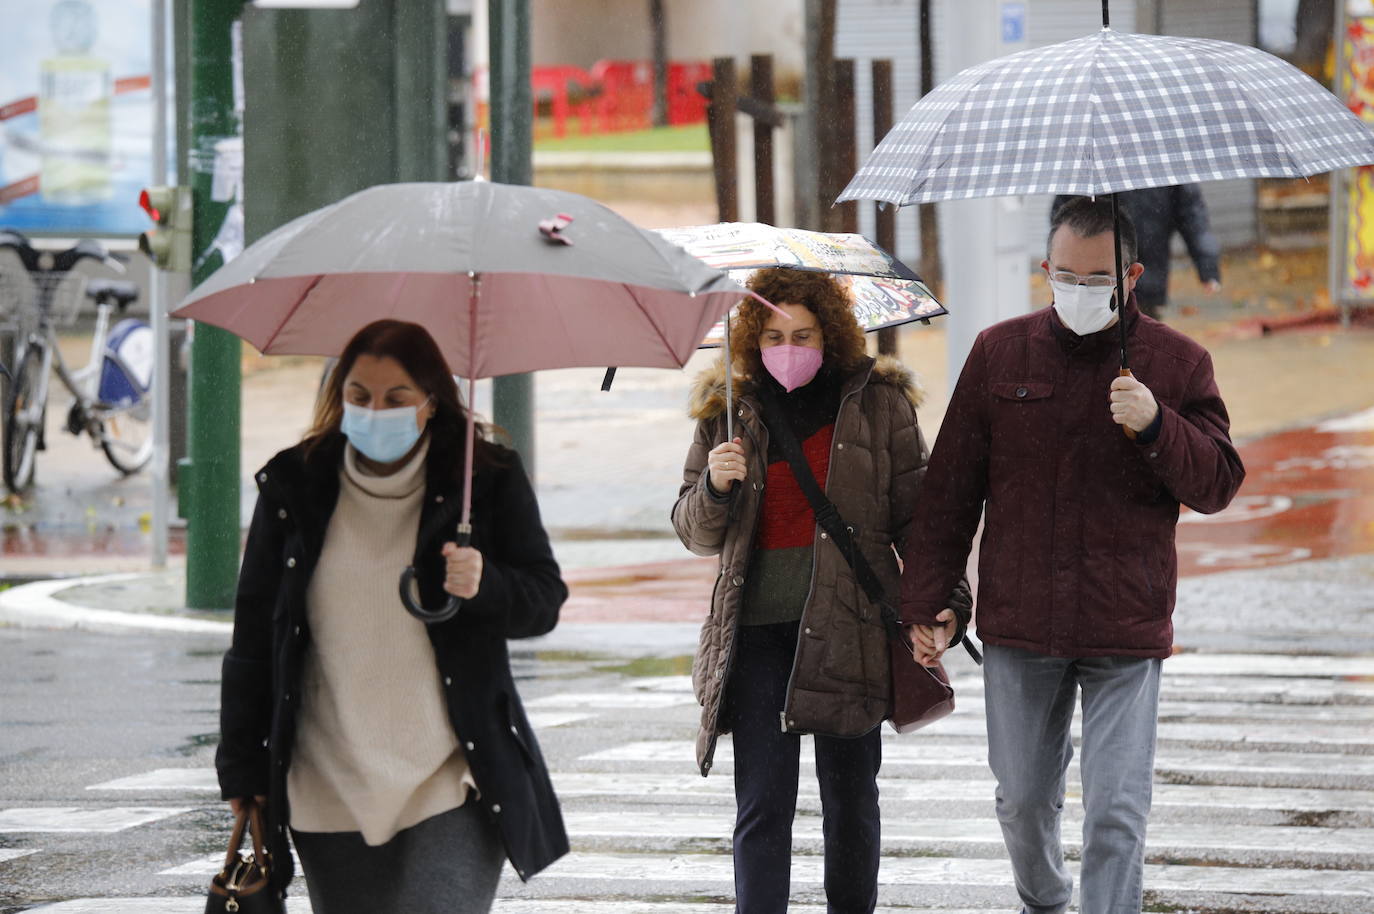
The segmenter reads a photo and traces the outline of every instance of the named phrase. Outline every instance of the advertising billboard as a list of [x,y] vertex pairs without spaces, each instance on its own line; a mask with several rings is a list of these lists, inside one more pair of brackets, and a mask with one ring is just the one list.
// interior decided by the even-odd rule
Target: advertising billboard
[[147,218],[137,205],[139,190],[152,181],[153,98],[151,88],[151,0],[0,0],[0,165],[0,227],[38,234],[105,236],[135,235],[146,227]]

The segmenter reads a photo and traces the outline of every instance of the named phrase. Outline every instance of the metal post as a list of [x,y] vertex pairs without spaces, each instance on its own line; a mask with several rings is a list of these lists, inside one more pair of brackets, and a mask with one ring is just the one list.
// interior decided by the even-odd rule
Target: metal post
[[[240,340],[234,335],[203,323],[195,328],[191,358],[189,425],[189,466],[181,485],[192,487],[187,504],[187,605],[192,608],[227,608],[233,605],[240,543]],[[211,199],[216,142],[240,133],[234,108],[232,29],[242,7],[242,0],[192,0],[190,7],[190,54],[191,67],[189,171],[182,180],[192,186],[194,197],[192,286],[204,281],[221,263],[217,255],[205,257],[227,214],[229,202]]]
[[[154,366],[152,391],[153,449],[149,470],[152,499],[151,523],[153,568],[160,570],[166,567],[168,552],[168,530],[170,510],[169,476],[170,406],[171,368],[169,322],[167,317],[166,284],[162,270],[155,269],[151,271],[148,295],[149,312],[154,340]],[[167,138],[166,93],[168,0],[152,0],[152,70],[151,89],[153,97],[152,184],[159,187],[167,183]]]
[[[490,119],[492,130],[491,179],[496,182],[526,185],[532,183],[532,104],[530,84],[530,0],[489,0],[489,51]],[[509,434],[512,446],[520,453],[530,477],[535,475],[534,384],[533,375],[526,374],[495,378],[493,384],[493,420]]]

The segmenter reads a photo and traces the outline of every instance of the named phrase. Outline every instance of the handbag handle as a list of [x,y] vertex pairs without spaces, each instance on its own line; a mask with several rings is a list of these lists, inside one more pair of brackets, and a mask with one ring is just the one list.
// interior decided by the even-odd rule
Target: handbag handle
[[223,869],[225,873],[230,872],[238,860],[242,846],[245,830],[250,832],[254,856],[260,865],[267,860],[263,839],[264,828],[261,808],[253,798],[245,798],[240,806],[229,841]]
[[[870,601],[878,605],[890,637],[897,638],[910,649],[910,643],[902,630],[896,611],[886,599],[881,582],[854,540],[852,527],[845,523],[837,508],[823,491],[802,452],[800,444],[780,409],[775,393],[761,384],[758,392],[767,414],[778,419],[769,429],[772,439],[776,441],[791,469],[793,475],[811,506],[817,521],[828,534],[854,573]],[[961,642],[975,662],[981,665],[983,657],[965,633]]]

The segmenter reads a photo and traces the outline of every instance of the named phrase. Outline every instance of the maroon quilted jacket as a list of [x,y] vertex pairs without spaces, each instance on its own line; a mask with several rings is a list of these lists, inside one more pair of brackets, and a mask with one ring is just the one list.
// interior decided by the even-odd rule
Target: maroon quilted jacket
[[1113,327],[1082,339],[1068,332],[1050,307],[994,326],[979,334],[961,374],[935,445],[904,554],[902,621],[930,624],[963,572],[981,516],[987,511],[980,548],[976,627],[982,640],[1056,656],[1128,655],[1161,658],[1170,655],[1177,570],[1175,528],[1181,503],[1203,514],[1225,509],[1241,485],[1245,470],[1228,434],[1229,422],[1206,350],[1191,339],[1138,312],[1133,297],[1126,308],[1133,374],[1154,393],[1163,413],[1154,440],[1129,441],[1109,413],[1109,388],[1119,369],[1119,329]]

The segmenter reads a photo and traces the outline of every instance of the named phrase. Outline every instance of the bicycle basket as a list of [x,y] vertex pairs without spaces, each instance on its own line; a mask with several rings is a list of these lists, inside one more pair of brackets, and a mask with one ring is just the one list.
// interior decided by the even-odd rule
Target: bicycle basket
[[44,273],[35,278],[41,298],[48,300],[48,312],[53,325],[64,326],[72,324],[78,317],[84,297],[88,279],[85,275],[75,272],[65,273]]

